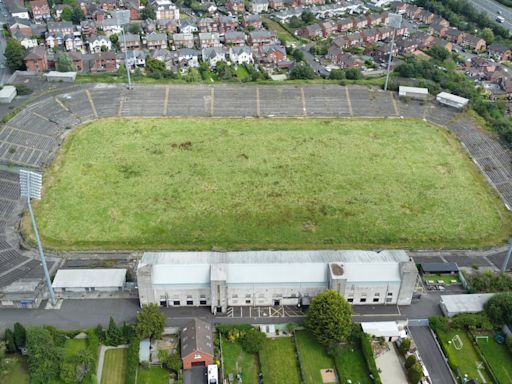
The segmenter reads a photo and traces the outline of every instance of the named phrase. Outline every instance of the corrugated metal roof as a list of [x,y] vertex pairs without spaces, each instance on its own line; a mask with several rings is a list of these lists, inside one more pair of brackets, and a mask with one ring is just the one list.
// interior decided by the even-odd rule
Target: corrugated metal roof
[[378,337],[396,337],[400,336],[400,331],[398,325],[395,321],[386,321],[382,322],[362,322],[361,324],[363,331],[367,334],[372,335]]
[[458,103],[462,105],[466,105],[469,101],[470,100],[456,95],[444,92],[440,92],[436,97],[438,101],[443,99],[452,101]]
[[126,269],[59,269],[51,285],[55,288],[73,288],[96,287],[123,287],[126,280]]
[[484,304],[495,294],[493,293],[486,293],[482,294],[470,294],[448,295],[441,295],[441,304],[443,304],[448,312],[452,314],[463,313],[473,313],[483,311]]
[[399,93],[400,95],[404,95],[408,93],[408,92],[413,93],[428,95],[428,89],[426,88],[412,87],[404,86],[400,86],[399,89]]
[[156,285],[179,284],[210,284],[210,264],[189,264],[183,265],[163,264],[153,265],[152,283]]

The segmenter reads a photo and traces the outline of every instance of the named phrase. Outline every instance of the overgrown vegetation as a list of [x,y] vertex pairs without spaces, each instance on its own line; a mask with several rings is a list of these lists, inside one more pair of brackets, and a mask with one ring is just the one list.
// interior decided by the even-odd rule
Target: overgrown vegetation
[[469,287],[470,293],[486,293],[503,292],[512,291],[512,276],[507,273],[498,273],[488,270],[482,272],[474,271],[470,274],[464,274]]
[[[510,236],[510,215],[454,139],[443,130],[427,123],[415,120],[363,119],[281,119],[277,120],[223,119],[171,119],[117,120],[113,119],[94,122],[71,133],[44,178],[44,197],[35,208],[41,235],[46,246],[59,249],[209,249],[216,247],[225,249],[391,247],[480,247],[497,244]],[[31,236],[30,222],[25,220],[24,235]]]

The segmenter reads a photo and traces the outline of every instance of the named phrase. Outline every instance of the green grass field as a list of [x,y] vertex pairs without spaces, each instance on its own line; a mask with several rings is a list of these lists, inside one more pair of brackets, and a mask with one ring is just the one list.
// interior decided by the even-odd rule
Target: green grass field
[[87,340],[85,339],[69,339],[65,341],[64,350],[64,357],[65,359],[70,358],[77,354],[80,350],[88,348],[87,347]]
[[[477,352],[473,346],[469,337],[463,330],[456,330],[442,331],[438,330],[436,333],[441,340],[445,351],[447,352],[449,361],[450,360],[452,367],[454,363],[458,368],[459,372],[453,372],[457,375],[460,374],[460,377],[464,377],[466,374],[469,379],[473,379],[479,382],[492,382],[487,371],[480,358]],[[462,348],[460,348],[460,343],[454,344],[453,339],[457,334],[462,342]],[[481,365],[481,369],[477,368]]]
[[224,362],[225,377],[226,379],[231,372],[235,378],[240,371],[244,384],[257,384],[258,380],[257,376],[258,372],[258,368],[256,356],[247,353],[243,351],[239,343],[223,340],[222,347]]
[[169,384],[169,374],[164,368],[158,367],[152,367],[150,368],[139,368],[137,375],[137,384]]
[[508,350],[506,346],[499,344],[494,340],[493,335],[489,335],[488,340],[482,339],[478,339],[478,345],[481,351],[491,368],[494,374],[501,384],[512,383],[512,355]]
[[[456,140],[439,128],[425,122],[412,120],[304,119],[243,120],[237,119],[173,119],[115,120],[95,121],[71,133],[44,178],[43,200],[36,204],[36,213],[40,232],[46,247],[54,249],[248,249],[289,249],[411,247],[450,248],[492,246],[511,235],[511,219],[504,206],[460,148]],[[26,217],[23,230],[29,238],[31,229]]]
[[125,382],[127,363],[127,348],[122,348],[120,349],[113,349],[105,351],[105,358],[103,367],[101,380],[101,384],[124,384]]
[[322,379],[320,371],[322,369],[334,369],[335,367],[334,363],[327,353],[323,346],[318,343],[311,335],[304,331],[297,331],[295,335],[300,353],[302,368],[305,375],[305,384],[313,384],[322,383]]
[[5,384],[29,384],[29,377],[28,366],[26,360],[22,356],[18,355],[10,355],[4,359],[4,363],[3,370],[0,374],[0,383]]
[[340,380],[343,384],[349,380],[353,383],[368,384],[372,384],[373,382],[370,378],[366,363],[360,347],[350,344],[346,344],[343,348],[336,352],[334,357],[335,365]]
[[300,379],[293,341],[290,337],[281,337],[283,338],[267,339],[262,349],[259,353],[261,367],[265,384],[300,384]]

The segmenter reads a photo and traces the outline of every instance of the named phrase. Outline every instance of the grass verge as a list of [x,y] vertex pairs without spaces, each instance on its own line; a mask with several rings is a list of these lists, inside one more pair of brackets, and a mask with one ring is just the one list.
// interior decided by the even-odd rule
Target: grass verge
[[[34,204],[41,236],[46,247],[57,250],[72,249],[220,249],[389,248],[448,248],[493,246],[510,237],[512,227],[510,215],[454,138],[442,129],[422,121],[385,119],[276,119],[268,120],[214,119],[168,119],[122,120],[112,119],[93,122],[72,132],[44,178],[43,200]],[[26,236],[32,232],[26,217],[23,231]]]
[[267,339],[263,347],[259,352],[260,362],[265,384],[299,384],[300,380],[295,350],[293,340],[289,337],[281,337],[283,338]]
[[311,335],[304,331],[297,331],[295,334],[300,356],[300,360],[304,374],[306,384],[314,384],[322,382],[321,369],[334,369],[334,363],[327,353],[324,347],[317,342]]
[[368,384],[372,384],[366,362],[359,346],[351,344],[346,344],[338,351],[337,351],[334,357],[335,365],[340,382],[345,383],[349,380],[353,383]]

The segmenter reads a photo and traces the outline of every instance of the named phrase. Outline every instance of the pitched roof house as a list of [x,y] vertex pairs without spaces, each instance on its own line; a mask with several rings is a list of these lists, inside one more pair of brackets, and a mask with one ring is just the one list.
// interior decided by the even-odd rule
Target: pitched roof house
[[213,330],[211,324],[199,319],[194,319],[188,323],[181,331],[181,356],[184,369],[189,369],[193,366],[205,366],[213,364],[214,359]]

